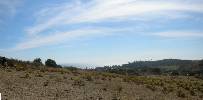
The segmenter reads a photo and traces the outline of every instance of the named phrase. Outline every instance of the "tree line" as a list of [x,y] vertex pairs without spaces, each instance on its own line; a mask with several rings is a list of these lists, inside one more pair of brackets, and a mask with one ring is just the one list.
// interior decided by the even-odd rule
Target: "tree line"
[[0,65],[3,67],[14,67],[18,66],[25,67],[29,66],[34,67],[32,66],[37,67],[44,66],[58,68],[62,68],[62,66],[57,64],[55,60],[49,59],[47,59],[43,65],[41,58],[37,58],[32,61],[24,61],[16,59],[10,58],[10,59],[5,57],[1,57],[0,55]]
[[103,71],[108,72],[121,74],[136,75],[194,75],[203,76],[203,60],[189,60],[171,59],[163,59],[165,60],[151,61],[139,61],[129,62],[128,64],[116,65],[100,67],[95,68],[96,71]]

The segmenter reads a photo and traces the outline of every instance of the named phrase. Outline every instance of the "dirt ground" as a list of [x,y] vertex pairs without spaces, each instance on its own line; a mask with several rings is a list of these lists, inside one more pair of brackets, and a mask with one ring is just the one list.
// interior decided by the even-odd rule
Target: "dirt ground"
[[17,71],[13,69],[6,70],[4,69],[0,69],[0,92],[2,95],[2,100],[203,100],[202,93],[197,95],[191,96],[187,94],[181,97],[175,92],[165,93],[158,88],[154,90],[148,87],[144,84],[137,84],[133,82],[126,82],[120,77],[112,77],[99,75],[95,76],[91,74],[87,76],[88,73],[78,72],[50,72],[48,71],[42,72],[38,70]]

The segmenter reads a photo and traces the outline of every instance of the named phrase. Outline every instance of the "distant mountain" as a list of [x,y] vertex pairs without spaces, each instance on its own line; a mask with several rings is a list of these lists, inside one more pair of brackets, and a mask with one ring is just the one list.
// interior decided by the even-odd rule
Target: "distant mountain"
[[165,60],[151,61],[138,61],[130,62],[127,64],[123,64],[122,67],[129,68],[143,67],[158,68],[162,68],[176,66],[176,67],[187,66],[191,66],[197,63],[199,61],[197,60],[188,60],[172,59],[163,59]]
[[162,59],[164,60],[152,61],[138,61],[130,62],[127,64],[119,65],[107,66],[96,68],[95,70],[112,72],[116,73],[120,73],[123,74],[127,72],[129,74],[159,74],[164,73],[177,72],[179,74],[185,74],[189,73],[191,74],[198,73],[202,73],[203,71],[203,66],[199,63],[203,61],[201,60],[190,60],[172,59]]

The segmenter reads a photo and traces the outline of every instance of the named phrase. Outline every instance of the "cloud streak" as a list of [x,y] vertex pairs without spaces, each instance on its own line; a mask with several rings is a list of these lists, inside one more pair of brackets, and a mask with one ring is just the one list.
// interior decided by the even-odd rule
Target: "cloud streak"
[[152,35],[163,37],[170,38],[175,38],[188,37],[190,38],[195,37],[199,37],[197,38],[203,37],[203,33],[202,32],[198,32],[192,31],[194,32],[190,31],[184,31],[186,30],[182,31],[168,31],[164,32],[152,33]]
[[11,49],[15,51],[16,51],[39,47],[48,45],[52,44],[50,45],[61,43],[61,42],[73,40],[77,38],[82,38],[80,37],[84,38],[86,36],[94,36],[101,35],[99,36],[103,35],[103,36],[107,35],[121,31],[123,30],[118,29],[114,30],[116,29],[100,28],[83,28],[85,29],[71,30],[72,31],[59,32],[49,35],[28,39],[16,45],[17,46]]
[[[23,41],[17,44],[12,50],[22,50],[44,46],[53,44],[57,44],[66,41],[86,36],[99,35],[103,35],[109,33],[114,33],[123,31],[127,32],[133,29],[125,29],[100,27],[100,28],[92,26],[91,25],[95,23],[101,23],[104,21],[108,22],[113,21],[118,21],[141,20],[152,20],[157,17],[166,18],[183,18],[188,15],[189,12],[196,13],[203,13],[203,2],[196,0],[172,0],[168,1],[164,0],[91,0],[88,2],[82,2],[82,0],[76,0],[76,1],[64,3],[65,4],[57,4],[53,6],[46,7],[34,14],[35,20],[34,25],[29,27],[25,29],[26,34],[30,35],[29,39]],[[202,33],[194,32],[176,31],[172,31],[164,32],[152,33],[152,35],[164,37],[191,37],[189,36],[196,37],[202,37]],[[85,24],[83,23],[87,23],[93,28],[86,28],[86,25],[73,30],[68,29],[62,30],[59,28],[70,25]],[[59,31],[55,33],[53,30]]]
[[[66,25],[78,23],[89,23],[100,22],[106,20],[128,20],[131,18],[139,18],[137,19],[144,17],[148,19],[152,16],[148,17],[145,16],[154,15],[159,16],[157,15],[172,17],[173,13],[176,13],[175,16],[177,15],[177,12],[193,12],[202,13],[203,11],[203,4],[193,3],[188,3],[182,0],[173,0],[169,1],[157,0],[122,0],[92,0],[91,2],[85,3],[84,4],[79,1],[81,0],[76,0],[78,1],[70,4],[66,4],[58,6],[45,8],[37,14],[39,15],[36,19],[46,20],[41,23],[39,23],[27,29],[28,34],[38,34],[56,26],[61,25]],[[57,13],[57,15],[53,15]],[[49,13],[52,12],[54,13]],[[51,15],[52,17],[49,16]]]

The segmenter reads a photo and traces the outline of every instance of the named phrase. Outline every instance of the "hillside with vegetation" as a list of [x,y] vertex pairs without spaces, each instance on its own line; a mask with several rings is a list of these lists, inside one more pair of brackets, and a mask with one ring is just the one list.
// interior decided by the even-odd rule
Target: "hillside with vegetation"
[[203,72],[203,68],[202,63],[203,65],[203,60],[189,60],[171,59],[163,59],[165,60],[151,61],[139,61],[129,62],[128,64],[118,65],[109,66],[101,67],[97,67],[96,70],[98,71],[102,71],[115,73],[122,74],[139,75],[181,75],[200,76],[202,77]]
[[[50,59],[46,60],[43,64],[41,59],[37,58],[32,61],[24,61],[10,58],[0,57],[0,91],[2,95],[2,100],[203,100],[203,81],[201,77],[202,72],[203,60],[197,60],[194,61],[190,60],[183,60],[169,59],[157,61],[144,61],[134,62],[120,66],[117,65],[113,66],[106,66],[101,68],[91,69],[81,69],[73,67],[63,67],[57,64],[54,60]],[[192,75],[184,74],[186,72],[179,69],[184,69]],[[172,74],[171,71],[178,72]],[[193,72],[195,74],[191,74]]]

